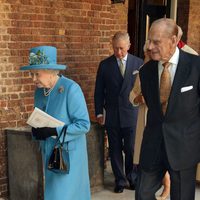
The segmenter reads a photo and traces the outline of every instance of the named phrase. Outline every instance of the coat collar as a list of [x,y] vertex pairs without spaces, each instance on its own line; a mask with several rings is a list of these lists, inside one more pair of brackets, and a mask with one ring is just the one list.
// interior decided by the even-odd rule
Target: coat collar
[[149,61],[153,63],[149,66],[147,67],[152,68],[148,70],[149,78],[150,78],[149,82],[151,86],[149,87],[153,88],[155,88],[151,91],[152,95],[151,94],[152,98],[156,98],[153,100],[157,103],[154,105],[158,105],[158,109],[162,110],[161,109],[160,103],[159,90],[159,80],[158,75],[159,77],[158,72],[158,61]]
[[170,96],[168,102],[168,106],[167,110],[166,115],[173,110],[173,105],[175,105],[177,97],[177,96],[180,92],[181,88],[186,80],[189,74],[191,68],[188,66],[190,66],[189,62],[190,62],[188,58],[184,52],[180,50],[179,61],[177,67],[177,68],[174,79],[171,90]]
[[[173,112],[173,106],[174,106],[176,102],[177,96],[180,92],[182,86],[187,78],[190,71],[189,62],[188,58],[184,52],[180,50],[179,58],[177,68],[169,97],[167,110],[165,114],[165,118],[172,110]],[[150,79],[150,84],[152,84],[152,88],[154,88],[152,91],[152,98],[156,98],[155,102],[156,101],[158,103],[161,114],[162,114],[162,111],[160,103],[159,91],[159,87],[158,68],[158,62],[156,61],[150,61],[153,62],[152,65],[151,65],[147,67],[151,67],[151,70],[148,70],[149,75]]]
[[123,93],[123,92],[130,80],[130,76],[133,76],[133,68],[129,66],[131,65],[130,61],[131,62],[129,58],[130,58],[129,53],[127,56],[126,64],[126,68],[124,76],[123,84],[122,85],[121,92],[119,93]]

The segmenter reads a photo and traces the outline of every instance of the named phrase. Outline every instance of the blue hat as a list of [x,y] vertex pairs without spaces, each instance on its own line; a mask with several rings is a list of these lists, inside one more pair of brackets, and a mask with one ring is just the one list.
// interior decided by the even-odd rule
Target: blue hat
[[20,70],[30,70],[35,69],[33,70],[42,69],[58,70],[62,70],[66,69],[66,65],[58,65],[57,62],[57,50],[55,47],[51,46],[40,46],[32,48],[31,47],[29,58],[29,64],[31,65],[21,67]]

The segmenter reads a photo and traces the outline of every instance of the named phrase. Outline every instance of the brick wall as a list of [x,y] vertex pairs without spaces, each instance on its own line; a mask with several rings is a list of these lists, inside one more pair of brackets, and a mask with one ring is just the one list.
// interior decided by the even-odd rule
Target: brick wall
[[200,54],[200,19],[200,5],[199,0],[190,0],[189,11],[189,15],[188,32],[188,39],[187,43],[193,48]]
[[70,67],[64,73],[69,77],[78,82],[81,86],[84,92],[89,110],[91,119],[94,119],[94,114],[93,95],[96,72],[100,60],[112,53],[110,43],[112,34],[119,30],[127,30],[127,12],[128,0],[125,4],[111,4],[110,0],[44,0],[1,0],[0,3],[0,197],[6,197],[8,194],[7,182],[8,183],[7,173],[6,140],[4,129],[10,127],[19,127],[24,126],[27,118],[33,108],[33,95],[34,87],[29,73],[19,71],[20,66],[28,65],[28,59],[29,49],[35,46],[42,45],[52,45],[57,47],[58,51],[58,63],[66,64]]
[[182,38],[184,42],[185,42],[194,49],[200,54],[200,25],[199,21],[200,15],[200,7],[199,0],[179,0],[178,2],[177,19],[177,23],[182,27],[183,31],[183,36]]
[[[34,0],[0,0],[0,198],[8,195],[7,181],[8,183],[7,174],[6,139],[4,132],[4,128],[24,126],[27,118],[33,108],[33,95],[34,87],[29,73],[19,71],[19,67],[28,64],[28,52],[31,47],[42,45],[52,45],[57,47],[58,51],[58,63],[66,64],[70,67],[64,73],[69,77],[78,82],[81,86],[84,92],[92,121],[94,117],[93,93],[96,73],[99,61],[112,53],[110,43],[112,34],[119,30],[127,30],[127,12],[128,0],[125,4],[111,4],[109,0]],[[178,24],[183,28],[185,41],[192,47],[200,53],[200,28],[199,19],[200,15],[199,8],[200,10],[199,0],[178,0]]]

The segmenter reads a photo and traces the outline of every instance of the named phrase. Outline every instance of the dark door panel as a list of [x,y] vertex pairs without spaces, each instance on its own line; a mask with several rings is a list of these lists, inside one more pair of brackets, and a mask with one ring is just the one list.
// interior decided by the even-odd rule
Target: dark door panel
[[128,26],[128,31],[130,35],[131,43],[130,53],[132,53],[141,57],[143,57],[143,46],[147,37],[149,28],[152,22],[156,20],[157,19],[164,17],[169,17],[170,15],[170,0],[131,0],[129,4]]

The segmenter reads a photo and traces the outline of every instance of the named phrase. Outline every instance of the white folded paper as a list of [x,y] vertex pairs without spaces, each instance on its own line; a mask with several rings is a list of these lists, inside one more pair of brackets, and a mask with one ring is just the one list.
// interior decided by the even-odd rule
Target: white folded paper
[[28,124],[33,127],[35,128],[48,127],[54,128],[60,126],[64,126],[64,123],[61,121],[55,118],[48,114],[36,107],[35,107],[34,111],[32,113],[29,118],[28,117],[27,124]]

